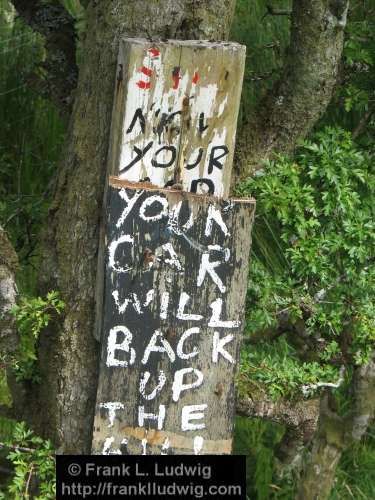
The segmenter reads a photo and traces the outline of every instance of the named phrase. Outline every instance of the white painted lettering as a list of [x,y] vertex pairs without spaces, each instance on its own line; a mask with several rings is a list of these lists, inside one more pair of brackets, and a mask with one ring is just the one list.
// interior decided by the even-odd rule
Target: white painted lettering
[[109,402],[105,403],[100,403],[99,406],[100,408],[104,408],[108,410],[108,416],[109,422],[108,427],[113,427],[114,423],[114,420],[116,416],[116,410],[123,409],[124,409],[124,405],[120,402]]
[[182,408],[181,423],[181,427],[182,431],[187,431],[203,429],[206,427],[204,422],[198,423],[191,423],[191,420],[200,420],[204,418],[204,414],[203,411],[207,408],[207,404],[202,404],[200,405],[187,405]]
[[168,264],[176,268],[179,272],[183,271],[183,267],[180,262],[176,253],[171,243],[169,242],[162,246],[163,250],[169,253],[170,257],[171,258],[165,258],[164,261]]
[[202,315],[192,314],[187,314],[183,311],[185,311],[185,307],[187,303],[190,299],[190,297],[187,293],[183,292],[182,292],[180,296],[179,304],[177,313],[176,317],[178,319],[186,321],[190,320],[197,321],[201,320],[203,317]]
[[[154,222],[159,220],[168,215],[168,201],[166,198],[156,195],[154,195],[145,199],[140,208],[139,215],[144,221],[150,222]],[[150,216],[146,216],[146,209],[155,203],[159,203],[161,206],[161,210],[157,214]]]
[[[173,401],[177,402],[180,398],[181,392],[199,387],[203,381],[203,373],[199,370],[191,367],[182,369],[176,371],[174,375],[174,381],[172,387],[172,397]],[[185,375],[190,374],[190,373],[196,375],[196,380],[191,383],[185,383],[183,382]]]
[[221,279],[218,275],[214,269],[223,263],[219,261],[210,262],[210,253],[203,253],[201,263],[199,270],[197,282],[197,286],[200,287],[202,284],[206,275],[209,274],[214,282],[222,293],[226,292],[226,287],[223,283]]
[[[156,329],[150,340],[145,350],[144,355],[142,359],[142,364],[146,364],[148,362],[151,352],[167,353],[172,364],[175,360],[175,354],[171,346],[167,340],[163,336],[162,332]],[[162,345],[155,345],[159,339],[161,344]]]
[[176,351],[179,358],[182,359],[189,359],[194,357],[198,355],[199,351],[196,346],[190,353],[184,353],[183,349],[185,340],[194,334],[198,334],[200,332],[200,328],[196,327],[194,327],[185,331],[182,335],[178,342]]
[[241,323],[239,320],[230,320],[224,321],[220,319],[222,311],[223,301],[221,298],[217,298],[210,306],[212,313],[211,318],[208,324],[209,327],[233,328],[238,328]]
[[116,224],[116,227],[119,228],[124,222],[127,217],[131,211],[136,202],[143,193],[144,191],[141,190],[135,191],[134,195],[130,198],[129,198],[125,189],[121,189],[119,192],[119,195],[127,204]]
[[169,303],[169,293],[167,292],[163,292],[161,299],[160,313],[160,317],[161,319],[165,319],[167,318],[167,314]]
[[144,406],[139,406],[138,413],[138,424],[140,427],[144,427],[144,424],[145,420],[150,420],[157,421],[157,426],[158,430],[162,430],[166,412],[165,405],[159,405],[159,412],[158,414],[146,413],[145,412]]
[[120,245],[126,243],[130,243],[132,246],[134,241],[132,236],[128,235],[123,235],[118,238],[118,239],[113,241],[109,246],[108,253],[109,251],[109,266],[115,271],[119,273],[125,273],[129,272],[132,268],[133,267],[121,267],[116,263],[115,259],[115,255],[116,251],[119,246]]
[[205,232],[205,236],[211,236],[212,231],[213,221],[215,221],[218,225],[222,231],[225,236],[229,236],[230,234],[228,229],[222,218],[220,210],[216,208],[215,207],[214,205],[210,205],[208,209]]
[[234,365],[234,360],[231,354],[228,353],[223,347],[234,339],[233,333],[222,338],[220,338],[220,333],[215,331],[213,337],[213,341],[212,360],[214,363],[218,363],[219,354],[225,358],[229,362]]
[[145,389],[148,382],[151,376],[151,373],[147,371],[142,374],[140,379],[139,390],[140,394],[142,395],[144,399],[149,400],[151,400],[155,398],[158,393],[160,393],[164,386],[166,382],[166,377],[164,371],[160,370],[159,372],[158,379],[158,384],[151,393],[147,394],[145,393]]
[[[115,303],[120,314],[125,313],[129,304],[131,304],[136,312],[139,314],[143,314],[142,306],[137,294],[133,292],[129,294],[129,296],[124,300],[121,305],[119,297],[119,292],[116,290],[112,292]],[[148,307],[152,301],[154,296],[154,289],[152,289],[147,292],[145,301],[143,303],[143,307]]]
[[[111,366],[126,367],[129,365],[135,364],[134,363],[136,355],[135,351],[130,345],[132,341],[132,333],[124,326],[116,326],[111,329],[109,333],[108,339],[107,350],[107,359],[106,363],[108,367]],[[115,357],[115,351],[123,351],[130,354],[129,361],[124,360],[120,360]],[[121,342],[118,342],[118,333],[120,332],[123,334],[124,338]]]

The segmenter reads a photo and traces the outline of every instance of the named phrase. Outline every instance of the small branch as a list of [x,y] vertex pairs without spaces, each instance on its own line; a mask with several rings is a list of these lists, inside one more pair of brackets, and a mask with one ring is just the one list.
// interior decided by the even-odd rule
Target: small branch
[[291,10],[281,9],[277,9],[270,5],[266,5],[267,12],[266,12],[262,18],[262,22],[268,15],[275,16],[291,16],[292,12]]
[[306,397],[313,393],[316,389],[324,387],[327,388],[332,388],[336,389],[340,387],[344,381],[345,367],[346,366],[342,366],[341,365],[339,378],[336,383],[323,382],[319,382],[314,384],[303,385],[301,389],[304,396]]
[[375,107],[370,107],[363,116],[352,133],[352,138],[355,140],[364,130],[371,118],[375,111]]
[[284,464],[291,463],[301,447],[310,440],[315,431],[317,424],[319,412],[319,399],[316,398],[307,400],[295,401],[291,401],[280,399],[276,401],[271,400],[261,389],[247,395],[239,395],[237,403],[237,415],[246,417],[266,419],[286,426],[287,430],[277,453],[278,457]]
[[2,442],[0,442],[0,448],[7,449],[11,449],[15,451],[20,451],[29,453],[33,453],[38,450],[32,448],[16,446],[14,445],[6,444]]
[[30,470],[28,476],[28,477],[25,488],[25,498],[28,498],[29,494],[29,489],[31,480],[34,470],[34,464],[31,464]]

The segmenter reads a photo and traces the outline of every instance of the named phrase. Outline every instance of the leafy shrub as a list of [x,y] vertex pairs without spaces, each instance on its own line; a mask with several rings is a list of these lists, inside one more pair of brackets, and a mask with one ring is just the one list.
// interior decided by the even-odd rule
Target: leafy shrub
[[6,500],[10,498],[17,500],[33,498],[36,500],[47,500],[56,498],[55,473],[55,463],[54,452],[50,441],[46,441],[36,435],[26,427],[25,423],[22,422],[15,425],[12,438],[0,446],[9,450],[7,458],[14,465],[14,475],[11,481],[7,486],[5,490],[0,491],[0,499]]
[[[294,392],[296,386],[321,376],[334,376],[331,366],[361,364],[367,361],[374,344],[375,336],[374,283],[375,271],[373,266],[375,242],[373,214],[374,175],[371,155],[357,149],[348,133],[341,130],[327,128],[301,146],[294,160],[281,156],[267,163],[259,174],[242,184],[238,190],[242,195],[253,195],[257,200],[257,214],[254,231],[253,263],[251,267],[247,311],[247,331],[249,335],[274,327],[281,315],[288,315],[290,324],[303,324],[304,341],[312,340],[321,347],[318,352],[311,353],[307,363],[297,368],[298,357],[291,353],[267,354],[267,348],[252,348],[252,352],[243,357],[243,370],[258,365],[258,377],[262,376],[269,385],[272,395]],[[268,369],[261,375],[262,358]]]
[[[295,350],[288,344],[283,337],[271,344],[263,343],[256,348],[244,349],[241,355],[241,364],[238,382],[239,391],[246,392],[258,384],[266,388],[268,395],[275,400],[281,397],[288,398],[301,397],[301,392],[307,387],[312,387],[318,384],[335,382],[339,377],[339,372],[337,368],[329,365],[322,365],[317,362],[301,362]],[[314,393],[312,389],[308,394]]]
[[63,301],[59,298],[59,293],[55,291],[50,291],[45,298],[38,297],[34,298],[22,297],[19,304],[13,307],[11,312],[15,317],[18,329],[20,340],[17,353],[12,363],[16,376],[16,380],[29,380],[38,381],[38,375],[35,369],[35,362],[37,358],[36,351],[36,344],[41,330],[47,326],[53,313],[59,314],[63,311],[64,305]]

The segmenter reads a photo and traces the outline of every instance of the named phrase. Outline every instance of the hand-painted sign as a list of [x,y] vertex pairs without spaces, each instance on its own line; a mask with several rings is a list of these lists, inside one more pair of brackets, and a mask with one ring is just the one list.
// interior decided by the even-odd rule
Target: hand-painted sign
[[234,376],[238,359],[246,288],[251,228],[254,210],[254,200],[222,200],[208,196],[201,196],[170,189],[147,188],[111,177],[108,193],[108,217],[106,235],[106,265],[101,363],[94,428],[93,452],[108,454],[230,454],[234,407]]
[[110,160],[112,173],[125,180],[136,182],[146,179],[156,186],[163,187],[180,184],[183,190],[204,194],[227,196],[229,191],[236,127],[245,61],[245,47],[235,43],[213,43],[198,41],[185,41],[152,42],[142,39],[126,39],[121,41],[114,107]]

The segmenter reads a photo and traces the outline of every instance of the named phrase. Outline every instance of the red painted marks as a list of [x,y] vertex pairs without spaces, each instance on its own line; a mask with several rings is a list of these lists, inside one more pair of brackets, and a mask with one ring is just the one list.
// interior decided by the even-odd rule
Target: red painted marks
[[143,66],[140,71],[144,74],[149,77],[151,77],[153,71],[151,70],[153,69],[148,68],[144,66]]
[[[150,89],[151,85],[151,82],[142,80],[140,80],[136,82],[136,84],[139,88],[146,90],[146,89]],[[151,77],[153,73],[152,69],[143,65],[139,72],[143,74],[149,78]],[[156,48],[152,47],[147,50],[151,55],[153,59],[160,56],[160,51]],[[143,61],[146,62],[146,59]]]
[[197,84],[198,81],[200,77],[199,76],[198,72],[195,72],[193,76],[192,81],[193,84]]
[[144,89],[149,89],[151,85],[150,82],[145,82],[141,80],[136,83],[139,88]]
[[153,57],[158,57],[160,55],[160,51],[158,49],[151,47],[153,48],[148,49],[148,53],[149,51]]
[[175,67],[172,72],[173,86],[172,88],[174,89],[178,89],[180,78],[181,80],[180,71],[180,67]]

